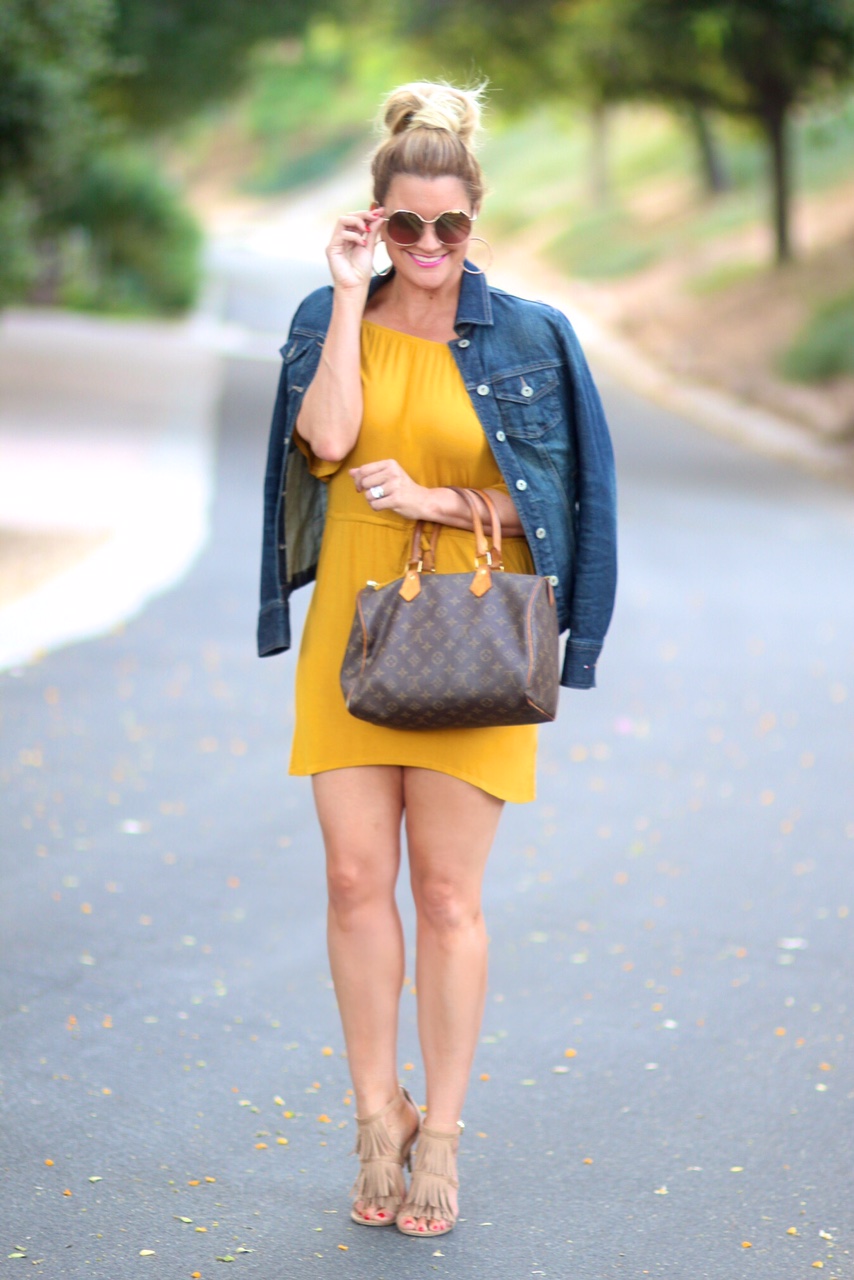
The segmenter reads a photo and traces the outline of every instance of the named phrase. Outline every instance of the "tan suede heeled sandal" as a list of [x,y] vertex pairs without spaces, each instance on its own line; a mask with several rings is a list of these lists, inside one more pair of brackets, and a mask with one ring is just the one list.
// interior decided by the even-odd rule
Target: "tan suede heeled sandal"
[[[456,1161],[459,1133],[448,1133],[422,1127],[418,1139],[409,1193],[396,1218],[396,1224],[401,1233],[412,1236],[432,1238],[450,1232],[456,1224],[457,1216],[450,1199],[449,1190],[458,1188]],[[446,1227],[417,1229],[413,1223],[422,1218],[446,1221]],[[403,1225],[411,1218],[413,1226]],[[459,1130],[465,1126],[458,1120]]]
[[350,1217],[357,1223],[368,1226],[386,1226],[394,1224],[397,1212],[405,1195],[404,1166],[411,1168],[411,1152],[421,1128],[420,1113],[408,1090],[401,1085],[400,1093],[414,1109],[418,1118],[415,1129],[400,1148],[396,1146],[388,1131],[383,1118],[397,1102],[400,1095],[396,1095],[380,1111],[364,1119],[357,1118],[358,1131],[354,1151],[361,1161],[361,1168],[351,1191],[353,1200],[374,1206],[388,1215],[383,1218],[366,1218],[352,1208]]

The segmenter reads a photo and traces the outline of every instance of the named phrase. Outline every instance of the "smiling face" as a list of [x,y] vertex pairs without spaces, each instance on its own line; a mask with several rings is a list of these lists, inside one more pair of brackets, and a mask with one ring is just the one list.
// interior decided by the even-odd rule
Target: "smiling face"
[[[468,239],[457,245],[443,245],[437,237],[434,225],[425,225],[422,236],[415,245],[403,247],[395,244],[388,236],[388,225],[384,222],[381,233],[392,263],[400,278],[421,288],[433,291],[459,279],[469,243]],[[461,210],[473,216],[477,211],[472,205],[464,183],[458,178],[450,176],[423,178],[407,175],[397,175],[392,179],[384,200],[384,211],[387,218],[400,209],[418,213],[426,222],[449,210]]]

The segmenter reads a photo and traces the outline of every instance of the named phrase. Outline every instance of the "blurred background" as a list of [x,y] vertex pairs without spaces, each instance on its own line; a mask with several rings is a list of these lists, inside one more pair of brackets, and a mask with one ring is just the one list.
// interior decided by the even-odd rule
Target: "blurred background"
[[854,430],[854,8],[849,0],[533,0],[372,0],[306,5],[288,0],[160,0],[5,0],[0,27],[0,301],[122,315],[171,316],[194,307],[202,284],[205,233],[226,207],[276,200],[363,157],[381,94],[407,78],[443,76],[466,82],[490,80],[491,107],[484,163],[494,189],[483,224],[490,239],[522,248],[578,282],[579,296],[671,364],[783,406],[826,432]]

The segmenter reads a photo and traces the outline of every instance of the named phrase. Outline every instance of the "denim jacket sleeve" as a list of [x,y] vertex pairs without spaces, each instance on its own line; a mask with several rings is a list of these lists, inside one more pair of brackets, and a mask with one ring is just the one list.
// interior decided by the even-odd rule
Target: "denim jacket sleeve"
[[613,449],[602,405],[581,347],[569,321],[559,312],[554,311],[558,338],[569,375],[571,402],[571,430],[576,461],[575,492],[575,562],[569,620],[569,637],[566,645],[561,682],[565,686],[582,689],[595,686],[595,668],[613,612],[617,578],[616,489]]

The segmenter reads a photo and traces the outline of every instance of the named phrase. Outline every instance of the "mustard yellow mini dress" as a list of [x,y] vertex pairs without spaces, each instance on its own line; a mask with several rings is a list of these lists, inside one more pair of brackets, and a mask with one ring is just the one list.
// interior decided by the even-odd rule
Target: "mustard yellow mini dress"
[[[351,715],[346,708],[338,677],[352,622],[356,595],[371,580],[384,584],[402,575],[408,558],[414,524],[389,510],[375,512],[356,489],[348,468],[394,458],[418,484],[428,487],[460,486],[508,491],[447,344],[396,332],[365,320],[361,330],[361,371],[364,399],[363,421],[356,446],[340,464],[316,459],[305,441],[295,436],[313,474],[328,483],[328,509],[315,586],[301,641],[296,676],[296,721],[290,765],[292,775],[308,775],[345,767],[369,765],[414,766],[450,774],[506,801],[525,802],[535,799],[536,725],[464,729],[401,730],[373,725]],[[473,571],[473,534],[444,526],[438,540],[436,571],[442,573]],[[504,539],[504,559],[508,572],[534,573],[533,562],[524,536]]]

